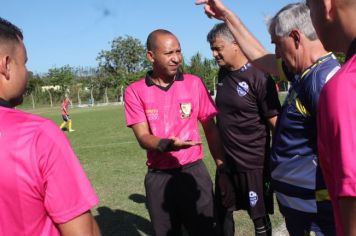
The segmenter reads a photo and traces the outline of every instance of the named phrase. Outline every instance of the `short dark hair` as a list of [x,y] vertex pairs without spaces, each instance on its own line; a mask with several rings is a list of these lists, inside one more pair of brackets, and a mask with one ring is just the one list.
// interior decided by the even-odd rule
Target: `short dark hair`
[[23,40],[23,35],[21,29],[20,29],[16,26],[8,21],[0,17],[0,43],[6,41],[19,42],[19,40]]
[[167,30],[163,29],[158,29],[153,31],[148,35],[146,43],[146,47],[148,51],[154,50],[156,48],[156,44],[155,43],[158,35],[167,34],[173,35],[174,37],[174,34]]
[[227,23],[219,23],[215,25],[214,26],[210,31],[207,36],[207,41],[211,44],[213,44],[216,39],[216,38],[221,37],[228,42],[235,42],[235,40],[231,32],[226,24]]

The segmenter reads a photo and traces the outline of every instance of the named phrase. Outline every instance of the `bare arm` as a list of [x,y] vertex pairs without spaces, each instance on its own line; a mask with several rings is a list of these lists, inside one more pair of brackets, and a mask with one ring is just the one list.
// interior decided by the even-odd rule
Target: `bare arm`
[[66,236],[100,236],[101,234],[98,226],[95,220],[91,214],[90,211],[87,212],[67,222],[62,224],[58,224],[58,227],[61,233],[61,235]]
[[210,152],[212,155],[215,161],[217,168],[218,168],[223,165],[224,165],[224,156],[222,151],[222,147],[218,130],[215,124],[215,122],[213,118],[211,118],[201,122],[208,144]]
[[[135,124],[131,126],[136,137],[141,147],[147,150],[170,151],[174,151],[188,148],[192,146],[201,144],[201,143],[193,140],[192,142],[191,140],[187,141],[181,140],[175,137],[172,137],[168,139],[163,139],[159,137],[155,136],[151,134],[147,123],[146,122],[142,122],[142,123]],[[167,150],[163,150],[159,148],[162,147],[162,141],[165,140],[167,145]]]
[[274,54],[270,54],[261,44],[254,36],[245,26],[238,17],[229,9],[223,4],[221,0],[200,0],[195,3],[200,4],[205,4],[205,11],[208,16],[224,21],[227,25],[232,33],[237,43],[250,62],[255,66],[261,70],[267,73],[274,75],[278,75],[276,63],[276,58]]
[[356,219],[356,198],[354,197],[342,197],[338,199],[338,201],[340,208],[341,217],[345,235],[356,236],[356,223],[355,225]]

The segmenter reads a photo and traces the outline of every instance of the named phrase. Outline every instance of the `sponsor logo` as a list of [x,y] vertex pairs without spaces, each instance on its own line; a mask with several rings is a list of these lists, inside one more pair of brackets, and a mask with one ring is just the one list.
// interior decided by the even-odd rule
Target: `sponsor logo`
[[239,82],[237,86],[237,91],[239,96],[242,97],[246,95],[249,91],[249,87],[247,83],[243,81],[244,82]]
[[256,192],[252,191],[249,192],[249,196],[250,206],[252,207],[256,206],[256,205],[258,201],[258,194],[257,196]]
[[158,109],[146,109],[145,112],[148,120],[157,120],[159,117],[159,113]]
[[190,118],[192,110],[192,106],[191,103],[180,103],[180,106],[181,118],[186,119],[186,118]]

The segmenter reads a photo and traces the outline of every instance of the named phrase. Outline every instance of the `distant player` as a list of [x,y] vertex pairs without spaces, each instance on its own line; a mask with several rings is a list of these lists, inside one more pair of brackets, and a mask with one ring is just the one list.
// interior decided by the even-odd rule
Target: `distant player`
[[61,105],[62,115],[63,122],[62,123],[59,128],[63,130],[66,125],[68,127],[68,131],[71,132],[75,131],[76,130],[72,129],[72,121],[70,116],[68,112],[69,104],[71,104],[72,103],[68,96],[66,95]]

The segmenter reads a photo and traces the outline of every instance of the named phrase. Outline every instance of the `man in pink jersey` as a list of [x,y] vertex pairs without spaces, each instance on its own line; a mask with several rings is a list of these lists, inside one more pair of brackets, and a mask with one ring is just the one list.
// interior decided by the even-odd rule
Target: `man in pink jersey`
[[232,189],[228,178],[224,173],[225,167],[218,132],[213,119],[218,112],[201,79],[193,75],[181,73],[179,69],[182,62],[181,48],[178,40],[170,31],[159,29],[150,33],[147,39],[147,58],[152,64],[153,70],[148,72],[145,78],[135,82],[128,86],[125,92],[125,112],[127,124],[133,131],[141,147],[147,150],[147,161],[148,171],[145,178],[145,186],[149,213],[156,235],[182,235],[182,224],[190,235],[215,235],[215,225],[213,205],[213,188],[211,179],[202,160],[203,154],[199,130],[198,121],[202,124],[211,153],[215,160],[218,169],[223,176],[218,183],[227,196],[224,203],[228,206],[232,204]]
[[72,149],[66,137],[54,123],[46,119],[14,109],[12,108],[22,103],[23,94],[25,90],[28,77],[26,66],[27,57],[22,34],[18,28],[0,17],[0,148],[0,235],[13,236],[20,236],[44,235],[48,236],[69,235],[101,235],[98,227],[89,210],[98,203],[98,199],[92,187]]
[[338,235],[356,235],[356,121],[356,103],[355,99],[356,89],[356,29],[355,25],[356,19],[356,1],[352,0],[307,0],[307,4],[310,9],[310,15],[319,37],[325,47],[329,50],[345,52],[346,56],[346,62],[324,87],[320,96],[318,118],[318,147],[322,169],[333,204]]

